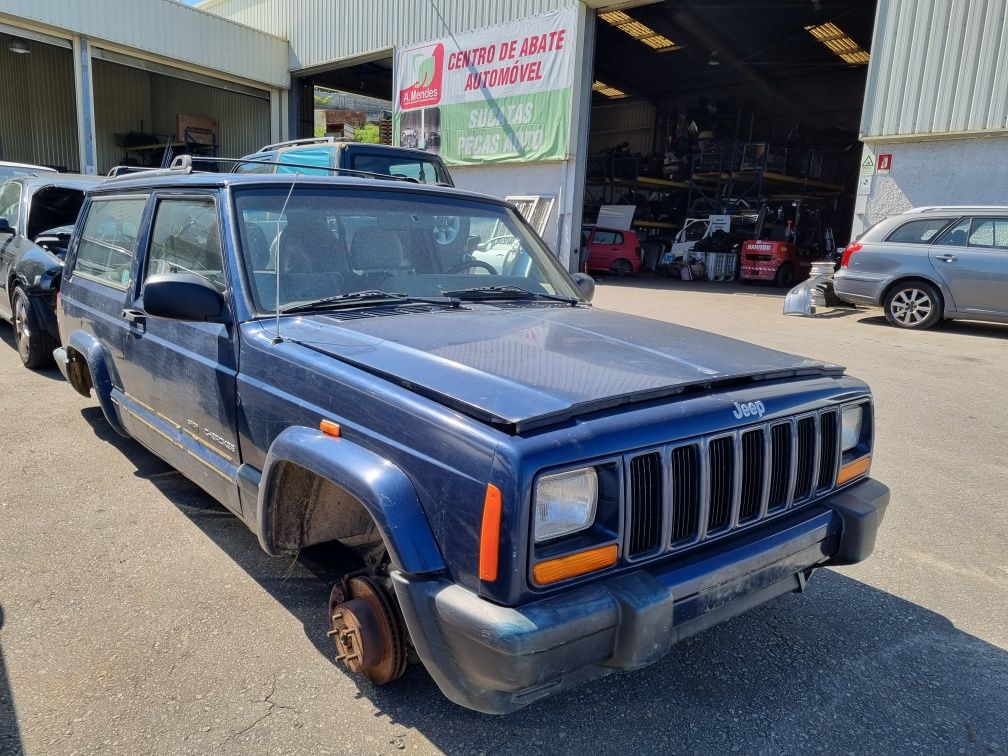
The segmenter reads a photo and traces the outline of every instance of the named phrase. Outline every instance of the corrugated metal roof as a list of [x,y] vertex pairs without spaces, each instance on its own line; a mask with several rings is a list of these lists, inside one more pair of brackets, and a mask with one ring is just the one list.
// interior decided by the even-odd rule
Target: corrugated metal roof
[[861,128],[863,139],[1008,131],[1008,0],[879,0]]
[[373,52],[503,23],[578,5],[578,0],[494,0],[490,3],[471,0],[439,0],[435,3],[416,0],[222,0],[218,3],[212,0],[201,5],[203,10],[289,39],[293,55],[293,69],[311,68],[342,59],[349,59]]
[[0,0],[0,19],[14,25],[26,21],[85,35],[95,41],[103,41],[157,55],[180,64],[197,66],[210,73],[217,72],[276,87],[289,87],[289,49],[285,40],[210,13],[191,8],[174,0],[103,0],[96,2],[57,0]]

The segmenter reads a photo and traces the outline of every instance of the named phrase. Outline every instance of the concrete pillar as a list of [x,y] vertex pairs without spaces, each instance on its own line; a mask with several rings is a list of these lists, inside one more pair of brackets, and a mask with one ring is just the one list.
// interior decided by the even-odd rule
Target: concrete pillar
[[94,176],[97,172],[97,157],[96,152],[91,52],[88,38],[76,35],[73,40],[74,69],[80,172]]
[[[587,167],[588,134],[590,123],[591,99],[594,63],[596,11],[580,2],[578,13],[577,52],[572,92],[572,108],[569,139],[569,159],[564,172],[563,195],[558,226],[560,231],[556,249],[561,258],[561,262],[567,264],[569,270],[575,271],[577,267],[577,252],[580,246],[580,233],[583,217],[584,191]],[[570,253],[567,259],[563,257],[564,251]]]

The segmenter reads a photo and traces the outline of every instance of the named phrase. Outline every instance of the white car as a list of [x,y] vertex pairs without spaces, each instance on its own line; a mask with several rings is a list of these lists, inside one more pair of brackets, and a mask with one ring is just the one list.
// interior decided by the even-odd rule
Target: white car
[[0,182],[20,176],[31,175],[37,175],[49,173],[53,174],[58,173],[54,169],[42,166],[5,161],[0,161]]

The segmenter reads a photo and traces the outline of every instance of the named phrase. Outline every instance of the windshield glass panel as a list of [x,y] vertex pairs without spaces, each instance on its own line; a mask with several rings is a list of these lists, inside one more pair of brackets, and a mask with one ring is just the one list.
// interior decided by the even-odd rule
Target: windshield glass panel
[[497,204],[450,197],[425,197],[416,193],[386,190],[367,190],[295,185],[288,200],[289,185],[234,191],[244,262],[258,311],[267,312],[277,309],[277,274],[279,270],[279,308],[287,308],[331,297],[366,291],[387,292],[416,297],[439,297],[448,292],[487,287],[517,287],[533,294],[581,299],[580,292],[550,252],[512,210]]

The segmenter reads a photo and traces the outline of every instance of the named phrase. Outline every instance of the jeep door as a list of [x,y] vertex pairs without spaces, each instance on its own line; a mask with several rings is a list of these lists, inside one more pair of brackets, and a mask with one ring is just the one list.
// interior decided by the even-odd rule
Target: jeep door
[[957,313],[1008,317],[1008,216],[963,218],[947,230],[929,250],[930,263],[952,293]]
[[150,231],[141,250],[132,302],[122,314],[126,323],[120,372],[125,396],[135,404],[131,412],[141,438],[172,464],[236,513],[240,512],[235,476],[239,463],[235,413],[237,359],[231,325],[163,319],[144,314],[142,298],[143,282],[154,274],[193,273],[203,277],[225,294],[227,287],[217,193],[213,191],[155,194]]

